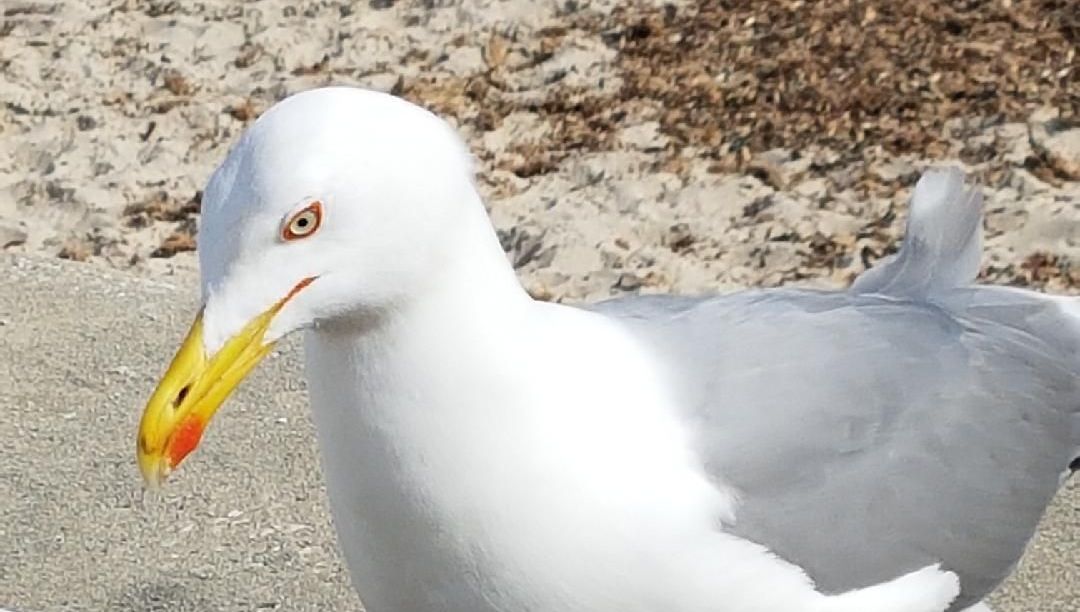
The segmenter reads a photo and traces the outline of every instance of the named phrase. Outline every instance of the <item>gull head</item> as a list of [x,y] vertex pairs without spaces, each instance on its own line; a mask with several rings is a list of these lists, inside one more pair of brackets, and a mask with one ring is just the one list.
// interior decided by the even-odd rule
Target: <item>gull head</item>
[[330,87],[297,94],[268,109],[241,137],[211,177],[204,192],[198,238],[202,306],[185,339],[143,412],[136,452],[146,482],[155,487],[197,446],[207,423],[234,388],[282,336],[324,321],[393,309],[428,282],[450,248],[454,230],[475,198],[470,156],[453,129],[430,112],[391,95],[354,88]]

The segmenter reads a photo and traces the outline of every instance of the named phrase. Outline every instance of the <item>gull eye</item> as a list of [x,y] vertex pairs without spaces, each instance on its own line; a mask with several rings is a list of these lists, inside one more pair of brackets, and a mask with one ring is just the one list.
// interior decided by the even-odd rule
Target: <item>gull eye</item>
[[282,238],[287,241],[295,240],[312,235],[320,226],[322,218],[322,206],[320,202],[315,201],[288,218],[282,229]]

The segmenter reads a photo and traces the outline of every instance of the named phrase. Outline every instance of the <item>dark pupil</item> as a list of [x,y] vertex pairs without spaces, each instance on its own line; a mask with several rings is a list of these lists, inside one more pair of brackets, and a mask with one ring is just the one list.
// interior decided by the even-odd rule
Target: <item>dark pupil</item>
[[297,226],[301,228],[305,228],[308,224],[309,223],[307,218],[301,218],[297,220]]

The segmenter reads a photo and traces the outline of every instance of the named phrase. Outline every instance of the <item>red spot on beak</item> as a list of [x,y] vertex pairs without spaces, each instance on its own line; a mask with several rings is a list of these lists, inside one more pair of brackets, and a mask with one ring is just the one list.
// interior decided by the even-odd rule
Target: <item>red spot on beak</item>
[[171,437],[167,453],[170,467],[175,467],[199,445],[204,427],[203,421],[194,415],[190,415],[182,422]]
[[315,281],[317,277],[308,277],[303,279],[293,287],[283,299],[278,303],[283,305],[289,301],[302,290]]

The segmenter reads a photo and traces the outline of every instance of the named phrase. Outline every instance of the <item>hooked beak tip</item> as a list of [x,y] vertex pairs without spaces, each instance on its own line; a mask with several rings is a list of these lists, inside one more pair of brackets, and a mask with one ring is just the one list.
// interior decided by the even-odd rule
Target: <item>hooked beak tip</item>
[[140,470],[143,480],[144,486],[149,490],[155,492],[159,492],[172,470],[164,456],[155,457],[144,453],[140,447],[138,457]]

